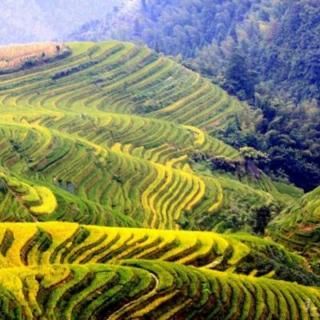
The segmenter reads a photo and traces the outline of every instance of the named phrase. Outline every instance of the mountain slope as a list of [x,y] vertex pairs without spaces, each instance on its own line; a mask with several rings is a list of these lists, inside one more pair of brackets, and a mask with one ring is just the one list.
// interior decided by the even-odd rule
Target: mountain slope
[[[272,180],[255,166],[254,159],[258,153],[249,148],[238,150],[215,138],[215,132],[235,123],[245,126],[255,113],[243,115],[248,109],[236,99],[197,74],[143,46],[114,41],[99,43],[67,43],[68,55],[53,55],[48,61],[41,56],[34,63],[18,64],[14,69],[4,70],[0,77],[0,221],[0,313],[7,319],[134,319],[208,319],[212,318],[227,319],[318,319],[320,303],[320,276],[313,272],[307,259],[266,238],[231,231],[239,230],[263,232],[272,215],[301,195],[301,190],[287,184]],[[54,44],[55,54],[62,49],[62,44]],[[212,230],[230,231],[224,234]]]
[[319,62],[320,7],[317,0],[261,0],[227,0],[223,1],[213,0],[150,0],[137,2],[135,8],[128,12],[126,7],[102,19],[87,23],[70,35],[69,39],[86,40],[100,40],[114,38],[146,43],[151,48],[168,55],[174,55],[187,66],[219,84],[231,94],[237,96],[262,111],[262,116],[255,119],[253,132],[242,133],[237,126],[231,126],[220,136],[228,143],[238,147],[249,145],[270,155],[270,161],[263,169],[276,176],[283,175],[290,181],[308,192],[320,185],[320,169],[319,134],[320,130],[313,118],[320,118],[319,97],[320,99]]
[[214,76],[216,82],[227,76],[227,70],[233,55],[237,50],[249,63],[248,69],[255,74],[252,80],[260,87],[260,92],[267,91],[271,94],[299,102],[311,98],[319,99],[319,81],[317,75],[319,68],[318,62],[319,58],[318,44],[319,40],[319,7],[317,1],[311,0],[288,1],[268,0],[258,1],[254,0],[240,1],[229,0],[225,1],[192,0],[184,1],[149,0],[147,1],[135,1],[135,6],[128,11],[127,6],[120,7],[120,10],[103,19],[86,24],[70,36],[71,39],[84,40],[101,40],[113,37],[118,39],[142,41],[152,48],[169,55],[181,55],[187,62],[190,57],[189,64],[208,76]]
[[[127,318],[182,317],[186,319],[207,319],[213,316],[225,319],[229,317],[236,318],[240,315],[248,319],[267,319],[267,315],[283,319],[315,319],[318,315],[320,292],[316,287],[309,287],[269,278],[281,279],[282,276],[303,281],[320,281],[309,273],[301,263],[302,259],[271,242],[244,235],[226,236],[211,233],[164,231],[137,229],[128,229],[81,226],[75,224],[54,222],[43,224],[0,224],[1,243],[0,276],[0,310],[9,319],[32,319],[44,316],[54,320],[59,317],[89,319],[93,317],[119,319]],[[259,260],[265,258],[272,270],[252,259],[256,254]],[[8,303],[15,308],[4,308]],[[239,239],[248,243],[242,245]],[[242,273],[251,271],[249,276]]]
[[269,228],[270,233],[274,239],[299,252],[310,259],[309,260],[313,262],[318,271],[320,270],[319,250],[320,240],[320,188],[318,188],[307,194],[300,199],[293,205],[284,210],[270,225]]
[[[319,291],[315,288],[305,287],[290,283],[264,279],[255,279],[248,277],[211,271],[198,270],[169,263],[128,260],[121,265],[90,265],[83,266],[75,265],[35,267],[29,268],[5,269],[1,271],[0,278],[3,285],[1,289],[2,305],[9,305],[14,308],[2,308],[5,315],[8,319],[33,319],[37,317],[43,317],[51,319],[77,319],[108,318],[112,319],[149,318],[160,318],[169,319],[173,317],[185,319],[205,319],[216,317],[222,319],[242,317],[246,319],[267,319],[266,314],[274,318],[287,319],[314,319],[318,317]],[[256,293],[258,299],[254,302],[252,292]],[[9,282],[8,278],[12,280],[16,286]]]
[[108,227],[86,226],[72,223],[50,222],[48,223],[4,223],[0,225],[3,253],[0,263],[2,268],[9,267],[30,266],[51,264],[85,264],[89,263],[110,264],[117,264],[119,260],[130,259],[158,260],[214,270],[227,271],[232,268],[234,273],[248,275],[254,272],[256,277],[271,276],[276,279],[297,281],[301,284],[310,285],[320,285],[320,278],[314,275],[307,269],[304,259],[269,240],[265,240],[245,234],[226,235],[208,232],[160,230]]
[[[4,219],[14,221],[38,219],[47,221],[57,219],[93,224],[164,228],[212,229],[253,228],[255,223],[255,210],[262,206],[282,206],[293,198],[294,188],[288,188],[284,193],[266,176],[246,167],[246,161],[236,150],[213,137],[218,128],[223,129],[228,123],[241,122],[243,118],[238,116],[245,107],[237,100],[228,96],[223,90],[171,60],[158,55],[146,48],[113,41],[105,43],[70,43],[71,55],[48,64],[6,75],[0,77],[1,132],[0,151],[2,179],[4,186],[1,210]],[[25,201],[33,192],[33,185],[51,189],[57,200],[57,206],[53,212],[37,216],[32,210],[32,203]],[[216,159],[231,168],[231,173],[214,171],[212,164]]]

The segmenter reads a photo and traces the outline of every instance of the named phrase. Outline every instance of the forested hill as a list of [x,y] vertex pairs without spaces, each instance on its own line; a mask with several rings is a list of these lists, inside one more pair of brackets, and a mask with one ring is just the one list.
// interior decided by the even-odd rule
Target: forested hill
[[219,84],[230,93],[239,97],[261,111],[261,117],[257,118],[256,129],[252,132],[241,133],[238,127],[231,127],[220,136],[238,148],[247,144],[268,154],[271,161],[263,165],[265,170],[277,176],[282,175],[306,190],[311,190],[320,184],[320,149],[319,145],[320,127],[314,119],[319,119],[320,79],[320,8],[318,0],[223,0],[135,0],[127,3],[124,7],[120,7],[102,20],[96,20],[84,25],[69,37],[78,40],[97,40],[112,38],[131,40],[145,43],[156,51],[175,56],[188,67],[197,71]]

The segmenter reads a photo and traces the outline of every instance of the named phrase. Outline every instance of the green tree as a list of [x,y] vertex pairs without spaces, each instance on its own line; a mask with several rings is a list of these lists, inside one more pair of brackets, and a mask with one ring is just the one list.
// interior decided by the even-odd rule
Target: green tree
[[231,57],[227,68],[225,74],[226,85],[225,86],[228,92],[234,95],[236,95],[242,100],[247,100],[252,101],[254,100],[255,88],[254,80],[251,72],[250,71],[245,57],[240,54],[237,50]]

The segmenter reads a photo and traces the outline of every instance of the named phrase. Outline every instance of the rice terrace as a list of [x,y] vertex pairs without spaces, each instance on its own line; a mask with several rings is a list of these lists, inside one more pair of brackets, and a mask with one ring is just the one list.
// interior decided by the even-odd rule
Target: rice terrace
[[315,319],[320,319],[320,189],[307,193],[290,183],[263,172],[254,162],[265,154],[250,147],[237,148],[222,140],[221,133],[235,126],[246,129],[253,123],[256,114],[242,101],[178,62],[140,44],[110,40],[99,42],[83,42],[49,43],[0,47],[0,319],[215,319]]

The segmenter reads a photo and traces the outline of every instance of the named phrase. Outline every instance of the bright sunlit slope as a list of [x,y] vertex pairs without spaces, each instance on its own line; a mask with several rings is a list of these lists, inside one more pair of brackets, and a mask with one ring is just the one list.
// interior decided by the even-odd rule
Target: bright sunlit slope
[[316,287],[300,285],[280,280],[284,278],[309,285],[319,284],[319,279],[307,271],[302,258],[288,252],[280,246],[270,241],[243,235],[223,235],[201,232],[167,231],[140,229],[82,226],[70,223],[55,222],[42,224],[12,223],[0,224],[1,249],[0,274],[0,311],[8,319],[32,319],[36,318],[59,319],[153,319],[157,316],[161,319],[240,319],[267,319],[271,316],[277,319],[318,319],[320,292]]

